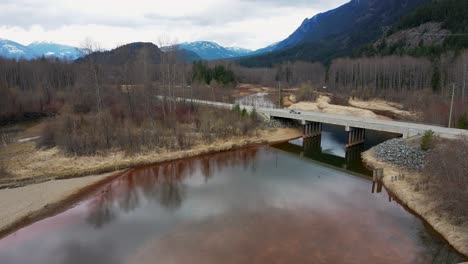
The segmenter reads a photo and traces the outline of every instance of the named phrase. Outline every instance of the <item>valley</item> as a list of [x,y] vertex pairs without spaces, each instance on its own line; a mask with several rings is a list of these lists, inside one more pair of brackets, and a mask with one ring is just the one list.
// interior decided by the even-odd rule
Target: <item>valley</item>
[[0,10],[8,10],[0,20],[0,258],[0,264],[40,263],[206,263],[461,263],[468,260],[468,163],[468,19],[468,1],[448,0],[420,0],[254,1],[174,2],[150,1],[103,1],[86,8],[52,0],[43,5],[21,1],[0,3]]

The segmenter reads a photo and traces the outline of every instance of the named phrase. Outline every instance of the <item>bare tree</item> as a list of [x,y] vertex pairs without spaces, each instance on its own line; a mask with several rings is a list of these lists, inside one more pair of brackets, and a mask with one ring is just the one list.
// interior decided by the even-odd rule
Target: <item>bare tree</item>
[[91,73],[94,87],[96,94],[96,106],[99,113],[102,109],[101,85],[100,74],[100,69],[98,64],[96,61],[95,56],[93,56],[93,53],[102,51],[100,44],[96,42],[89,38],[86,38],[81,45],[80,50],[85,59]]

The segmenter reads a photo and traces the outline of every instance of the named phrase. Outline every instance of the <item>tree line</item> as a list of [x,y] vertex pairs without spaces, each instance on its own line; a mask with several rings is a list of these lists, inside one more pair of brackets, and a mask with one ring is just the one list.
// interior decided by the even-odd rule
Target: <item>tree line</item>
[[[53,115],[67,109],[76,114],[84,115],[109,111],[113,118],[124,115],[119,108],[125,108],[125,115],[138,122],[145,119],[145,115],[154,116],[161,114],[164,121],[173,118],[179,107],[175,101],[169,99],[175,97],[196,98],[227,102],[233,102],[232,89],[236,83],[252,83],[271,87],[292,88],[299,88],[300,99],[312,99],[314,93],[318,91],[334,93],[343,96],[356,96],[364,99],[379,98],[402,103],[408,108],[426,113],[425,121],[446,125],[451,101],[452,87],[455,83],[454,100],[454,114],[457,119],[467,113],[468,52],[452,53],[445,53],[436,61],[408,56],[395,56],[334,59],[329,65],[306,62],[284,62],[269,68],[249,68],[238,65],[231,61],[222,61],[186,63],[177,58],[177,50],[161,53],[156,61],[151,53],[152,48],[143,45],[138,51],[131,50],[133,56],[126,56],[125,49],[118,52],[122,58],[132,57],[132,60],[122,60],[117,64],[103,64],[92,56],[79,63],[73,63],[43,58],[29,61],[0,59],[0,87],[2,94],[0,108],[0,120],[3,124],[31,117]],[[88,42],[86,50],[89,55],[94,53],[96,45]]]

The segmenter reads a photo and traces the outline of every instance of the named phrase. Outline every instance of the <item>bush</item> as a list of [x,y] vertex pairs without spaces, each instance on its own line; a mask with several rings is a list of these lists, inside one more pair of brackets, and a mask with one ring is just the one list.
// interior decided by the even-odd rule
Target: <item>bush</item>
[[468,200],[468,158],[468,137],[456,140],[448,140],[442,139],[438,140],[433,150],[427,155],[427,163],[422,181],[427,185],[426,191],[433,197],[433,201],[439,203],[439,208],[437,208],[441,215],[448,215],[451,220],[454,224],[462,224],[468,222],[468,206],[465,205]]
[[468,129],[468,114],[466,113],[465,113],[458,119],[457,126],[458,128],[463,129]]
[[428,151],[428,150],[433,148],[434,143],[434,139],[435,135],[433,131],[432,130],[428,130],[427,132],[426,130],[422,138],[421,145],[421,149],[424,151]]
[[234,112],[239,113],[241,112],[241,109],[239,104],[235,104],[232,109]]
[[244,107],[241,112],[241,117],[246,117],[248,114],[246,109]]
[[[137,119],[130,113],[121,112],[103,111],[99,113],[77,114],[72,111],[65,112],[49,121],[43,131],[41,139],[36,147],[51,148],[56,146],[66,154],[71,155],[82,155],[86,156],[100,154],[105,154],[110,151],[124,151],[128,154],[138,153],[142,151],[162,149],[169,151],[187,149],[191,147],[200,139],[210,143],[215,139],[222,139],[234,136],[243,136],[255,131],[257,124],[256,120],[250,117],[245,108],[241,110],[239,105],[234,107],[233,111],[205,106],[194,106],[181,103],[175,107],[176,111],[169,113],[165,116],[143,116]],[[135,107],[134,111],[136,114],[139,109]]]
[[258,119],[258,114],[255,108],[254,107],[251,113],[250,112],[250,117],[252,120],[253,121],[257,121]]

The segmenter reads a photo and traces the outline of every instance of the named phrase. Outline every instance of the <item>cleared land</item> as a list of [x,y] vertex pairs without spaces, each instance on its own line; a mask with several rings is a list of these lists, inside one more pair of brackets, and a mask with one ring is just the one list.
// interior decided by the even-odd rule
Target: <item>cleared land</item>
[[383,116],[375,114],[373,111],[359,108],[350,106],[344,106],[331,104],[331,98],[328,96],[320,95],[315,102],[301,102],[293,104],[288,108],[295,109],[303,111],[308,111],[324,113],[333,114],[345,115],[350,116],[371,118],[376,119],[387,120],[391,120],[390,118]]
[[348,102],[350,106],[358,108],[365,109],[373,111],[385,112],[390,113],[403,119],[416,120],[421,120],[420,114],[413,112],[402,110],[404,107],[400,104],[389,102],[383,100],[373,99],[375,100],[366,101],[358,99],[354,99],[350,98]]

